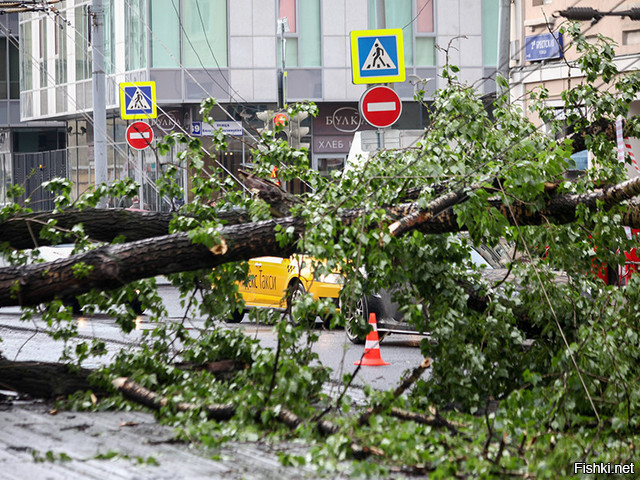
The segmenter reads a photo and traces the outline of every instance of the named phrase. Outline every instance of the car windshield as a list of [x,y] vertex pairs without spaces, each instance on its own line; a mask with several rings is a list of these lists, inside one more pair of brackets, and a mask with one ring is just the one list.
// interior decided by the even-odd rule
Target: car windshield
[[471,250],[471,260],[475,265],[493,268],[507,268],[508,265],[513,259],[509,253],[510,249],[506,241],[500,243],[494,247],[490,247],[485,245],[473,246]]

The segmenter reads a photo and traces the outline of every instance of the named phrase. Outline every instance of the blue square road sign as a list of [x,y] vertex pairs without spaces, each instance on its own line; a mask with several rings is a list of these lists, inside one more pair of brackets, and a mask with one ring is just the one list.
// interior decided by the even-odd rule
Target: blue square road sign
[[157,110],[155,82],[129,82],[127,83],[120,83],[120,96],[121,118],[126,119],[145,119],[157,117]]
[[404,50],[401,29],[384,29],[380,30],[351,31],[351,47],[353,82],[355,84],[390,83],[405,81]]

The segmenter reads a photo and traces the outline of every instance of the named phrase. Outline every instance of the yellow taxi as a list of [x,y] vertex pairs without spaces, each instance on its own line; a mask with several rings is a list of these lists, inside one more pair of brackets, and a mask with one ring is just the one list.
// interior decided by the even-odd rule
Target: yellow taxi
[[[313,267],[314,259],[303,255],[295,255],[288,258],[266,256],[253,258],[249,262],[249,274],[246,281],[238,283],[239,291],[245,301],[245,308],[265,308],[290,311],[297,298],[306,293],[312,294],[314,300],[325,299],[331,299],[337,306],[339,296],[343,283],[343,277],[337,273],[332,273],[325,275],[314,275]],[[240,322],[244,315],[245,311],[234,311],[231,318],[226,321],[234,323]],[[292,323],[300,323],[299,319],[291,318]]]

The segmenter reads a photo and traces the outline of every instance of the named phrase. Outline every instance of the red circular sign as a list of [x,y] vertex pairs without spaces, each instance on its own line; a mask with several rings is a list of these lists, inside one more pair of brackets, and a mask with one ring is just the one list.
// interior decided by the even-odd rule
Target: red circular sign
[[402,111],[402,103],[397,93],[389,87],[383,86],[376,86],[364,92],[360,100],[359,108],[361,116],[371,125],[375,127],[382,128],[390,126],[396,122],[400,116]]
[[274,117],[274,124],[277,126],[283,126],[283,127],[287,125],[289,121],[289,118],[287,114],[283,112],[278,112]]
[[126,131],[126,140],[130,147],[139,150],[143,150],[149,146],[152,142],[154,137],[153,131],[149,124],[141,121],[138,121],[130,124]]

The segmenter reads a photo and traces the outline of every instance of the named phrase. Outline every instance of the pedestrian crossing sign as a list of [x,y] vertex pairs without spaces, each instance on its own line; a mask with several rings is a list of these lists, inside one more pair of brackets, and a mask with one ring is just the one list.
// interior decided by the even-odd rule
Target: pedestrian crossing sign
[[155,82],[151,81],[147,82],[125,82],[119,84],[120,94],[120,107],[122,119],[148,119],[157,117],[157,106]]
[[350,31],[353,83],[361,84],[404,82],[406,77],[404,62],[404,51],[402,29],[380,29],[376,30],[370,30]]

